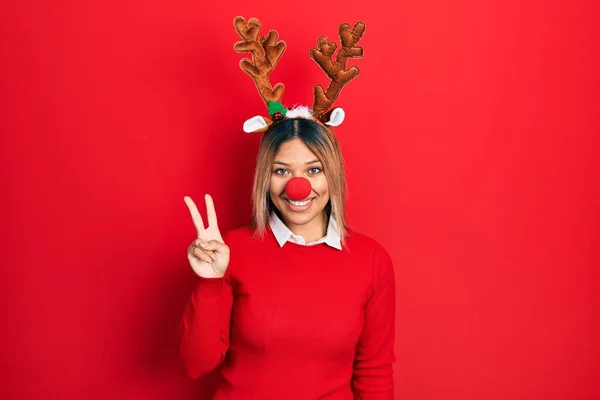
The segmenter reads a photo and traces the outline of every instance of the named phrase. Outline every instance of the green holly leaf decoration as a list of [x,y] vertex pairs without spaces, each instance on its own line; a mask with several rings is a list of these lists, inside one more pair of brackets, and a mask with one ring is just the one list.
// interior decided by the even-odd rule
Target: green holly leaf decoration
[[269,114],[272,118],[276,113],[281,113],[285,118],[287,111],[286,107],[279,102],[280,101],[274,102],[269,100],[268,103],[267,109],[269,113]]

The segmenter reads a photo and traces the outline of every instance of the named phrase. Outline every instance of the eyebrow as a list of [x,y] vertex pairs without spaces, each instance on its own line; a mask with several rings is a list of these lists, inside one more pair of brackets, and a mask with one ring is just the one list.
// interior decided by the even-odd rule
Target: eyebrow
[[[274,161],[274,164],[278,164],[286,166],[290,166],[290,164],[280,161]],[[320,160],[316,159],[316,160],[309,161],[304,164],[306,165],[317,163],[320,163]]]

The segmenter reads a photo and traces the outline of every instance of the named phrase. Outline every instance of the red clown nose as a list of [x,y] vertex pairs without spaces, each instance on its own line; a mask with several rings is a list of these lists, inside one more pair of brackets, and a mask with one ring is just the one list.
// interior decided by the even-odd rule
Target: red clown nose
[[292,200],[302,200],[306,198],[310,193],[312,188],[310,183],[307,178],[298,177],[294,177],[289,180],[286,185],[285,190],[288,197]]

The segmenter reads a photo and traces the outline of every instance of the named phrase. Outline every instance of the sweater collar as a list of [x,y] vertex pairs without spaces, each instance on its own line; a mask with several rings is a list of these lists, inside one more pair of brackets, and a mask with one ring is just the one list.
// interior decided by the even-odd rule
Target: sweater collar
[[272,212],[270,217],[269,224],[272,231],[280,247],[282,247],[287,242],[297,243],[309,246],[324,243],[339,250],[342,250],[340,235],[336,220],[333,214],[330,216],[326,234],[324,237],[316,241],[308,243],[305,242],[303,237],[294,234],[284,223],[275,212]]

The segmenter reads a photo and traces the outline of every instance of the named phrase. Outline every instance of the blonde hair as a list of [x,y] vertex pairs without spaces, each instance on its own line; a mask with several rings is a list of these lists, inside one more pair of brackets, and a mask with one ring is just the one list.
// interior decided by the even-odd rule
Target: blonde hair
[[330,199],[325,211],[336,220],[339,230],[341,242],[345,243],[347,228],[345,212],[346,184],[344,162],[339,144],[334,135],[321,125],[309,119],[303,118],[290,118],[275,124],[267,130],[261,139],[258,152],[254,178],[252,199],[253,207],[253,224],[256,229],[256,236],[264,235],[271,214],[275,208],[270,198],[269,187],[274,159],[282,143],[298,137],[317,157],[321,162],[328,185]]

